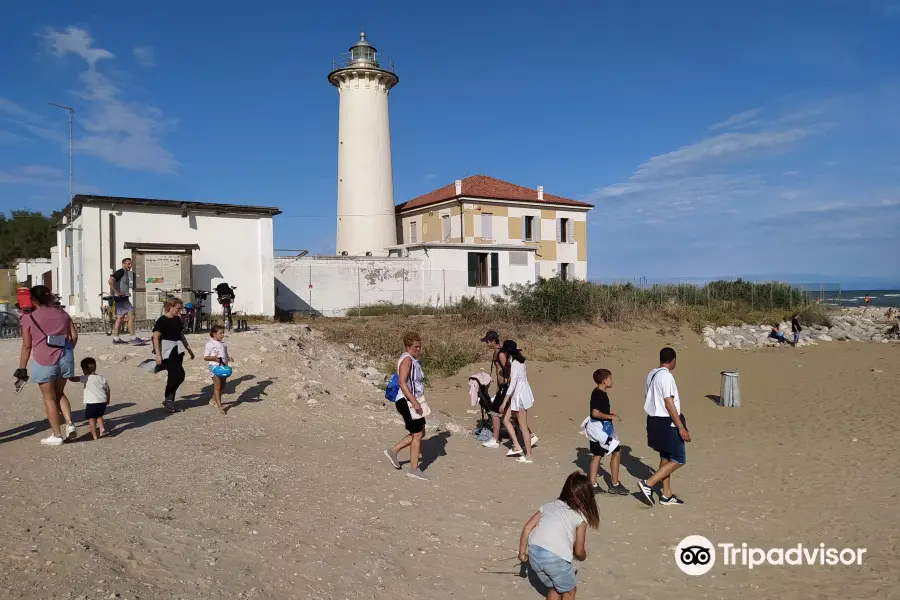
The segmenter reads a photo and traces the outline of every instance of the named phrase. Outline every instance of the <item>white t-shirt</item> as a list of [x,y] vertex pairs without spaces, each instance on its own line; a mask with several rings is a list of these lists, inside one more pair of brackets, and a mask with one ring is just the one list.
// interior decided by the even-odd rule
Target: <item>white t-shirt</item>
[[558,499],[543,505],[540,509],[541,516],[537,526],[530,534],[528,544],[540,547],[553,553],[569,563],[574,559],[573,552],[577,528],[586,520],[580,513],[570,508],[566,503]]
[[79,380],[84,386],[84,394],[83,398],[85,404],[89,404],[96,403],[100,404],[107,403],[107,396],[106,392],[107,382],[106,378],[97,374],[93,374],[86,376],[80,376]]
[[[223,342],[212,339],[206,343],[204,350],[204,356],[213,356],[221,358],[226,366],[230,362],[230,358],[228,354],[227,346]],[[213,367],[217,366],[221,363],[218,360],[214,361],[209,361],[208,365]]]
[[645,396],[645,403],[644,407],[645,411],[649,416],[658,417],[665,417],[670,416],[665,406],[665,398],[669,397],[673,397],[676,410],[679,415],[681,414],[680,405],[680,400],[676,383],[674,377],[667,368],[661,367],[652,370],[648,375],[646,379]]

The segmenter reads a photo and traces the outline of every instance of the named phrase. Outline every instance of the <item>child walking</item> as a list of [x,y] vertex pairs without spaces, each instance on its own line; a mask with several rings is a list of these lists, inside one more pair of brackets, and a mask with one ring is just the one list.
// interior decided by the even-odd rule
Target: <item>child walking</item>
[[223,376],[215,372],[218,366],[227,367],[231,361],[226,344],[222,341],[225,334],[225,329],[215,324],[210,331],[210,339],[206,344],[204,350],[204,360],[208,361],[209,369],[213,385],[213,404],[221,415],[225,415],[226,411],[223,407],[221,398],[223,390],[227,380],[227,376]]
[[601,460],[606,454],[610,454],[610,480],[609,493],[624,496],[629,495],[629,490],[622,485],[619,480],[620,460],[620,447],[612,420],[622,421],[620,417],[611,411],[609,397],[607,391],[613,386],[613,379],[611,371],[604,369],[597,369],[593,374],[593,379],[597,387],[592,391],[590,402],[590,415],[589,420],[585,421],[585,432],[590,440],[589,444],[592,457],[589,472],[590,481],[596,494],[604,492],[597,482]]
[[549,590],[548,600],[575,600],[577,581],[572,559],[583,561],[588,557],[585,544],[587,525],[596,530],[599,525],[599,512],[589,478],[575,471],[566,479],[559,498],[542,506],[525,524],[520,537],[519,560],[528,563],[533,572]]
[[94,358],[88,357],[82,360],[80,364],[84,375],[79,377],[72,377],[70,381],[83,383],[84,387],[85,418],[88,420],[90,432],[94,440],[106,435],[106,431],[103,417],[108,406],[110,398],[110,388],[106,378],[96,373],[96,362]]

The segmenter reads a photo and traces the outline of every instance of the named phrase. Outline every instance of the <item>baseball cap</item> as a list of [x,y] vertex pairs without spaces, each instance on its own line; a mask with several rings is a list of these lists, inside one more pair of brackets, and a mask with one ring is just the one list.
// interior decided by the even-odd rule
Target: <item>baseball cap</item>
[[495,331],[489,330],[486,334],[481,340],[483,342],[498,342],[499,344],[500,339],[499,334]]

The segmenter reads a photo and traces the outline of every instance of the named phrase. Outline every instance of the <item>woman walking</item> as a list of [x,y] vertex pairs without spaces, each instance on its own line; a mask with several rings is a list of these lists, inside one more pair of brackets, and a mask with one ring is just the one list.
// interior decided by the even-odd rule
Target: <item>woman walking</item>
[[[68,378],[75,377],[74,351],[78,338],[78,332],[69,314],[55,306],[55,300],[49,288],[40,284],[29,289],[35,310],[24,315],[21,320],[22,338],[19,367],[14,376],[20,380],[28,380],[26,365],[32,358],[32,373],[31,380],[39,385],[51,431],[51,435],[41,440],[42,444],[56,446],[77,438],[77,431],[72,419],[70,403],[64,391]],[[65,420],[65,428],[61,429],[60,412]]]
[[153,330],[153,346],[157,364],[162,366],[168,372],[163,405],[171,413],[177,412],[175,401],[177,388],[183,383],[185,376],[183,362],[185,350],[194,360],[194,354],[183,334],[182,322],[179,316],[183,304],[182,300],[175,298],[170,298],[165,301],[163,309],[163,315],[158,318]]
[[[534,396],[527,379],[525,364],[526,360],[514,340],[507,340],[503,343],[502,350],[511,360],[509,383],[504,401],[499,412],[504,415],[503,423],[511,439],[513,446],[506,456],[519,456],[519,462],[526,463],[532,463],[532,447],[536,441],[528,427],[527,418],[527,411],[533,406]],[[514,429],[511,419],[515,413],[523,441],[526,441],[524,453]]]
[[397,454],[405,448],[410,447],[410,470],[408,476],[421,480],[429,480],[428,476],[421,472],[418,466],[420,449],[426,422],[425,417],[431,413],[424,396],[424,374],[418,360],[422,350],[422,343],[420,335],[414,332],[408,332],[402,337],[405,351],[399,359],[397,370],[399,390],[395,403],[397,410],[402,417],[408,434],[402,438],[389,450],[383,452],[395,469],[401,469]]

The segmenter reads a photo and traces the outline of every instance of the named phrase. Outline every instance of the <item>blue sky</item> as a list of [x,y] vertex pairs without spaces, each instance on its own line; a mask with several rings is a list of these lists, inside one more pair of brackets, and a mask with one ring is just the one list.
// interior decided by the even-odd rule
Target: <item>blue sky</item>
[[364,27],[372,43],[395,60],[401,83],[390,93],[395,196],[398,203],[470,174],[483,174],[597,204],[589,219],[590,276],[659,278],[766,275],[852,284],[859,279],[900,286],[900,35],[900,0],[844,0],[732,2],[539,2],[372,3],[216,3],[132,3],[0,0],[0,210],[28,207],[50,212],[67,201],[67,115],[47,101],[75,107],[75,192],[272,205],[286,213],[276,219],[276,247],[334,252],[338,93],[326,80],[332,57],[347,50]]

